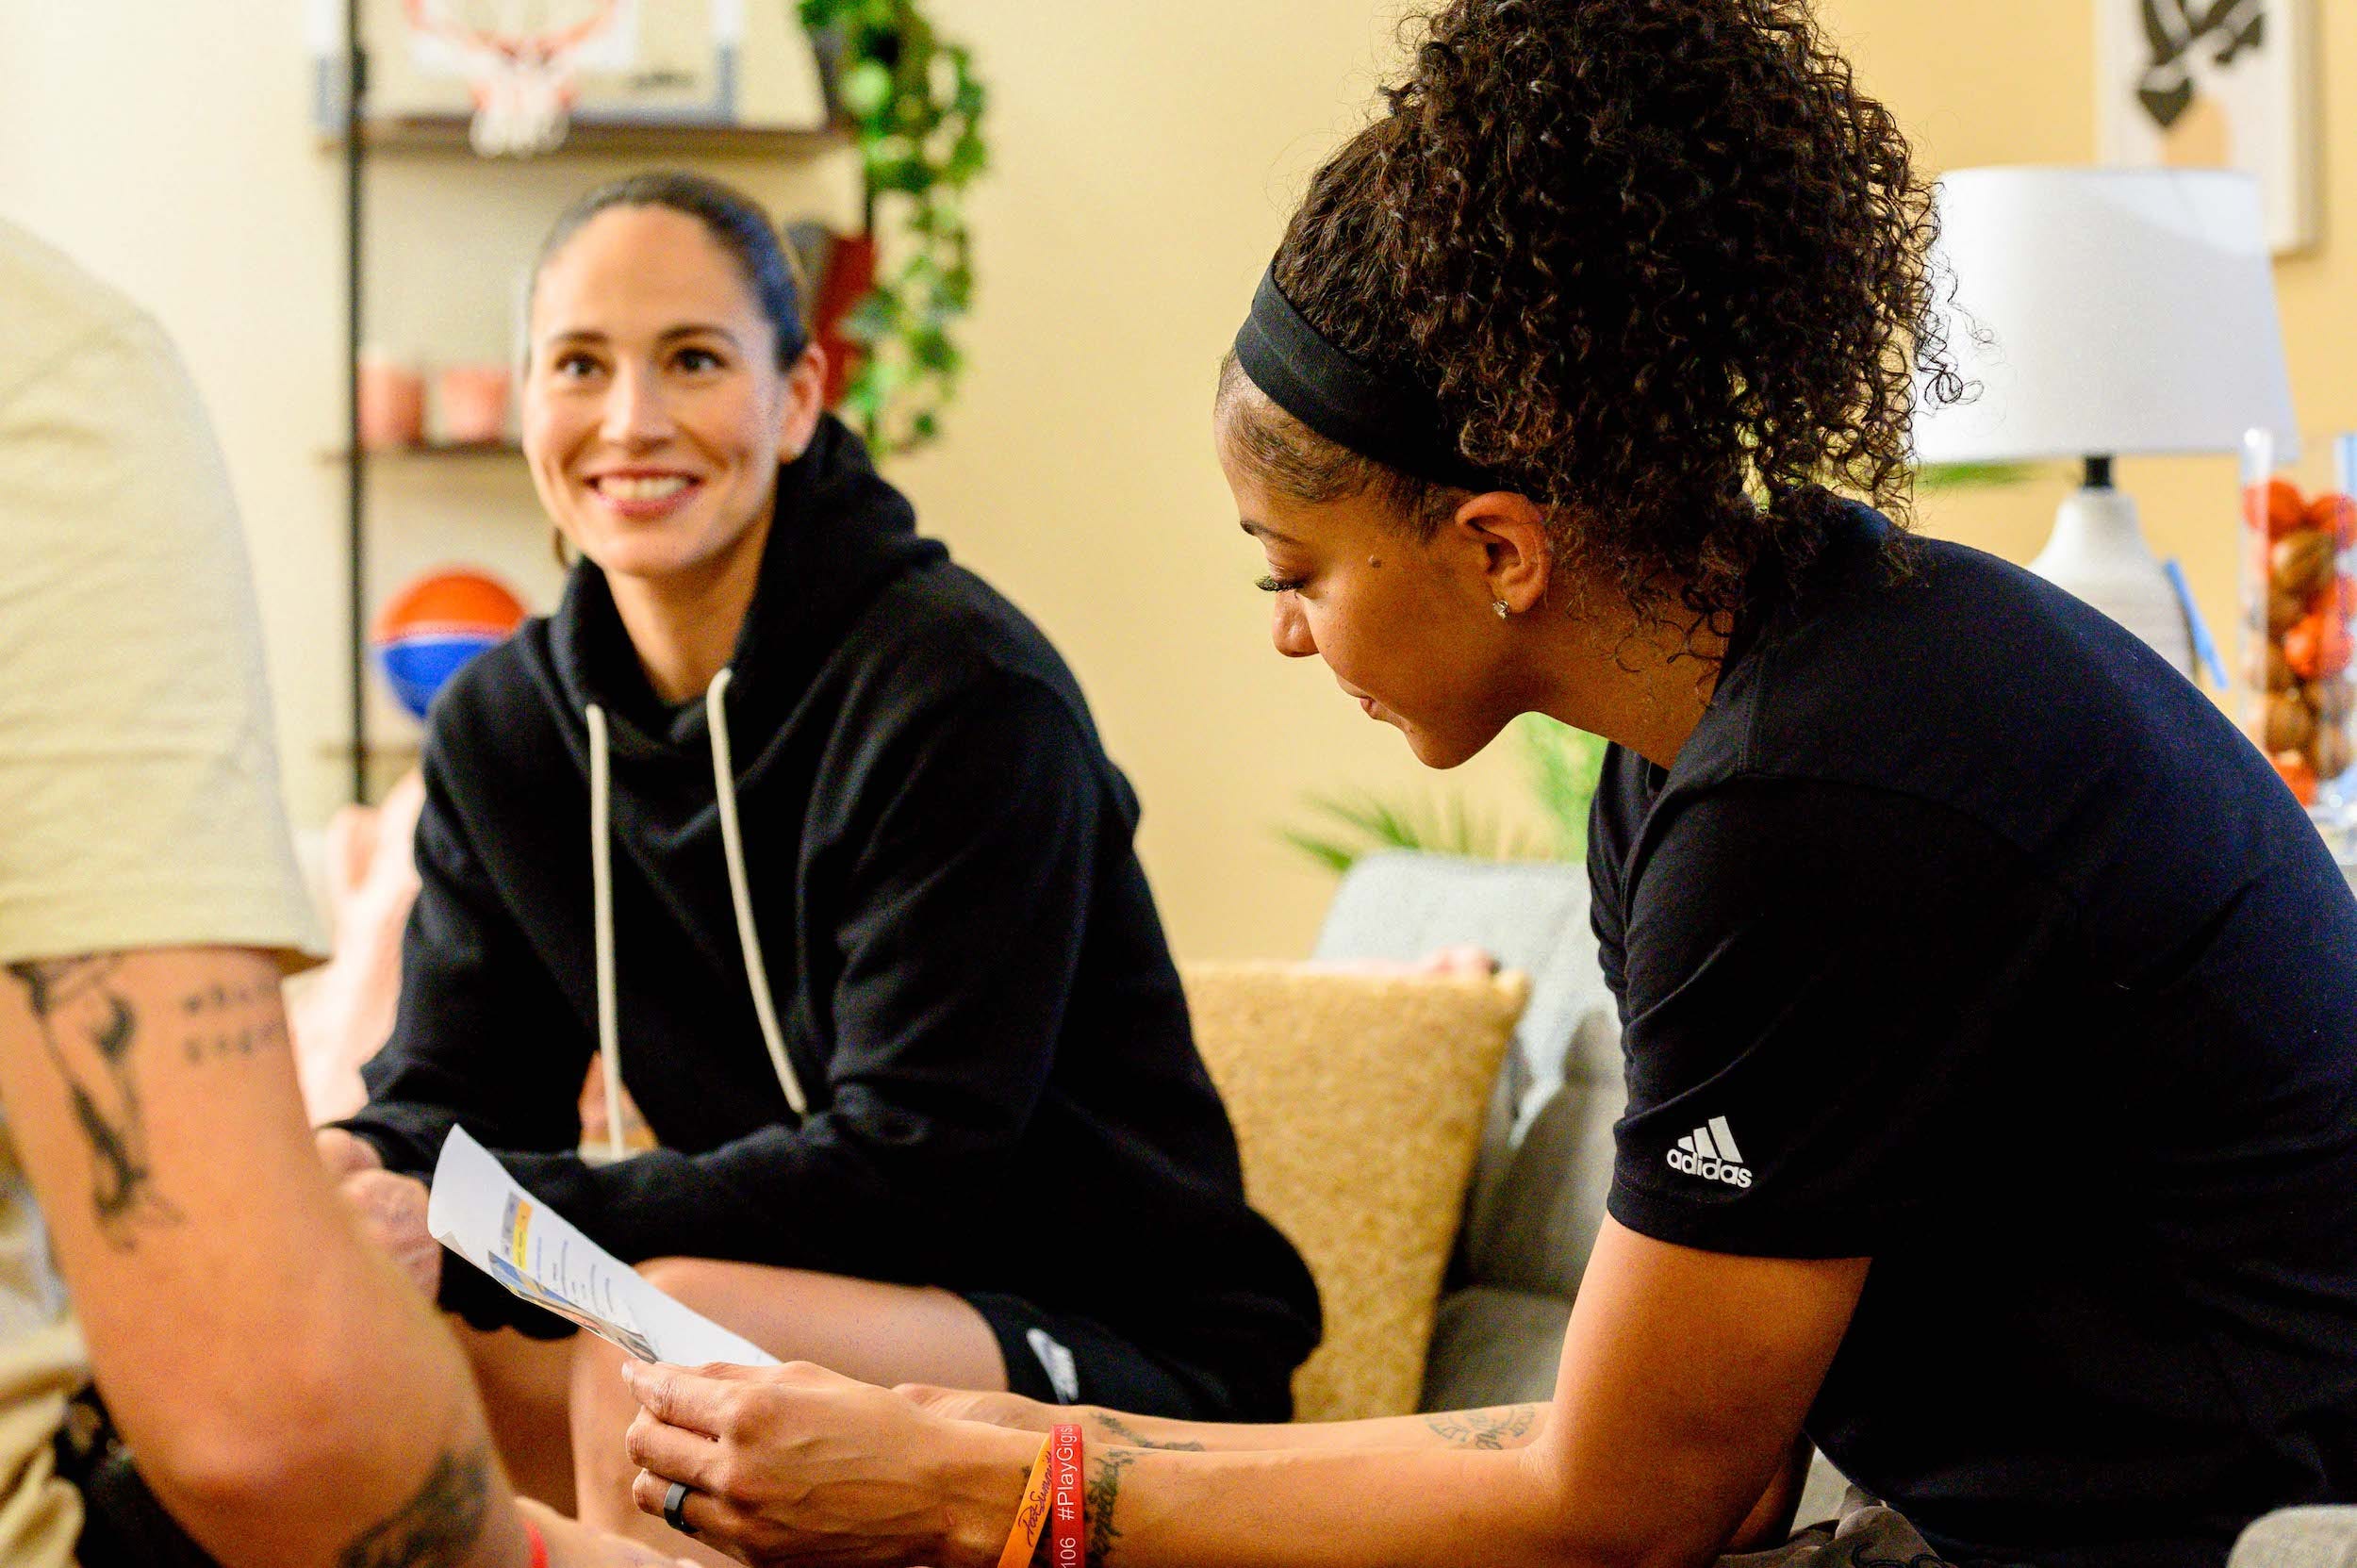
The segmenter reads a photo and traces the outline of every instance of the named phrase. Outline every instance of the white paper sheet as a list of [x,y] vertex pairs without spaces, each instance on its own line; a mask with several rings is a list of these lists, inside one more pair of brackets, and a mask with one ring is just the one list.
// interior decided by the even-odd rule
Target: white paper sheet
[[666,1295],[592,1242],[564,1218],[522,1190],[492,1155],[462,1129],[453,1129],[446,1139],[431,1185],[426,1227],[436,1240],[522,1297],[603,1337],[641,1360],[693,1365],[709,1362],[774,1366],[777,1359]]

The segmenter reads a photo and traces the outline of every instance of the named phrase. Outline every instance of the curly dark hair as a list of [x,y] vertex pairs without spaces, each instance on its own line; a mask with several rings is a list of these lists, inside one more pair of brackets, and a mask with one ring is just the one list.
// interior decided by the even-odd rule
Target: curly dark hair
[[[1549,509],[1558,558],[1615,582],[1640,619],[1726,629],[1759,565],[1799,574],[1821,547],[1842,488],[1881,505],[1904,525],[1910,490],[1908,434],[1920,365],[1941,401],[1962,392],[1939,329],[1925,253],[1936,231],[1930,191],[1889,112],[1856,90],[1849,65],[1821,37],[1802,0],[1458,0],[1409,26],[1413,63],[1381,114],[1318,171],[1273,263],[1277,285],[1319,332],[1343,350],[1433,387],[1464,455]],[[1222,371],[1220,407],[1228,448],[1281,492],[1312,503],[1369,492],[1426,536],[1464,496],[1334,446],[1244,388],[1232,355]]]

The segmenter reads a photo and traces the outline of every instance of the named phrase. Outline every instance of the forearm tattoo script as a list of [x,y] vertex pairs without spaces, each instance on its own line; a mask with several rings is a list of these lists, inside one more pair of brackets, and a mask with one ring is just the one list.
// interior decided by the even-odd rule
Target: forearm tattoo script
[[1148,1437],[1113,1412],[1101,1411],[1096,1413],[1096,1424],[1116,1444],[1132,1448],[1175,1451],[1204,1452],[1204,1444],[1196,1442],[1161,1442]]
[[112,954],[8,964],[8,972],[24,985],[48,1050],[65,1081],[77,1124],[92,1158],[92,1201],[98,1228],[109,1246],[131,1249],[140,1228],[176,1226],[183,1216],[155,1190],[133,1058],[139,1033],[139,1017],[113,982],[121,961]]

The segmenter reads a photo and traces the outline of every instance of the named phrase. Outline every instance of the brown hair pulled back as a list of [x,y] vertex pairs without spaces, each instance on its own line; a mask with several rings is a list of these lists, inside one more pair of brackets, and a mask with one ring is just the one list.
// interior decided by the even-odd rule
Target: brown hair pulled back
[[[1798,573],[1821,546],[1838,487],[1904,516],[1917,364],[1943,401],[1961,392],[1937,327],[1925,256],[1934,229],[1929,190],[1888,111],[1862,94],[1799,0],[1458,0],[1419,22],[1408,78],[1383,92],[1389,107],[1318,171],[1273,263],[1278,287],[1318,331],[1342,349],[1434,386],[1466,455],[1551,509],[1558,562],[1603,572],[1642,619],[1670,616],[1723,629],[1760,563]],[[1229,448],[1280,491],[1311,503],[1371,492],[1417,533],[1429,533],[1461,497],[1338,448],[1255,396],[1231,359],[1222,371],[1221,410]]]

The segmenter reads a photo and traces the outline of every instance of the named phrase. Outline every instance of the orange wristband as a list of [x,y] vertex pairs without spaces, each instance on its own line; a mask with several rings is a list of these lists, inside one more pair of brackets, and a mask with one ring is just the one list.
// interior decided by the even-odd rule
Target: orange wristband
[[528,1568],[549,1568],[549,1553],[543,1535],[536,1523],[527,1516],[520,1518],[531,1548]]
[[1059,1424],[1052,1428],[1050,1444],[1054,1458],[1054,1474],[1050,1568],[1084,1568],[1084,1443],[1080,1424]]
[[999,1561],[999,1568],[1028,1568],[1047,1520],[1050,1487],[1050,1440],[1043,1438]]

